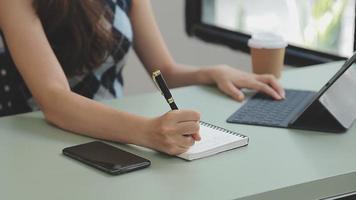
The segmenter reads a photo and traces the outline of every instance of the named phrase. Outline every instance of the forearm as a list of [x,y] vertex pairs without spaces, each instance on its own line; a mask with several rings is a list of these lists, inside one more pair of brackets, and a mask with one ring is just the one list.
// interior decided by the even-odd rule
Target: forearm
[[165,67],[161,70],[164,75],[165,75],[167,83],[171,88],[192,85],[204,85],[213,84],[214,82],[211,76],[212,70],[214,70],[213,68],[209,67],[203,67],[201,68],[193,66],[178,64],[174,64],[173,66],[169,67]]
[[[143,133],[145,125],[149,119],[120,111],[94,101],[68,91],[57,91],[55,92],[50,92],[48,99],[43,101],[50,102],[42,105],[46,119],[51,123],[63,129],[92,137],[97,138],[125,143],[131,143],[139,145],[142,145],[139,135]],[[140,127],[136,125],[140,123]]]

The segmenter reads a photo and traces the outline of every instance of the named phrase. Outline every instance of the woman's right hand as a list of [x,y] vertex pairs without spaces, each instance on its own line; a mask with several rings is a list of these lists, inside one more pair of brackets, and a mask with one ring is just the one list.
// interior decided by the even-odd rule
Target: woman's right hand
[[200,140],[199,129],[200,114],[198,112],[189,110],[174,110],[168,112],[161,116],[148,120],[148,128],[141,141],[142,141],[143,145],[150,148],[166,153],[170,155],[178,155],[187,151],[195,142]]

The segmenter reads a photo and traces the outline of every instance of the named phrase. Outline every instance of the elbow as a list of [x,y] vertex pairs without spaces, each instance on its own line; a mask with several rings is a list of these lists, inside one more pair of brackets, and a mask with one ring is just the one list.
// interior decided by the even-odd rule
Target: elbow
[[164,76],[169,77],[175,74],[178,67],[178,64],[177,64],[173,62],[170,62],[162,66],[161,69],[162,73],[164,73]]
[[64,94],[62,93],[64,92],[51,92],[44,98],[42,98],[39,102],[38,100],[41,109],[44,115],[44,119],[49,123],[58,127],[63,128],[65,115],[64,115],[66,108],[65,110],[65,105],[69,103],[64,100],[66,99]]
[[176,85],[174,80],[177,74],[178,64],[172,62],[170,63],[165,65],[160,69],[166,80],[169,87],[172,88],[176,87]]
[[47,109],[42,109],[42,111],[44,115],[44,119],[50,124],[60,127],[63,127],[60,125],[62,125],[59,114],[60,113],[51,109],[45,108]]
[[71,128],[76,125],[76,121],[73,121],[73,116],[77,115],[76,114],[71,112],[73,112],[73,108],[70,106],[68,106],[68,101],[63,101],[63,102],[50,105],[43,107],[42,111],[44,116],[45,121],[50,124],[61,129],[71,131]]
[[59,110],[61,109],[57,109],[50,106],[46,106],[48,107],[43,107],[42,110],[44,117],[45,121],[50,124],[57,127],[62,129],[66,129],[65,121],[63,113],[63,112]]

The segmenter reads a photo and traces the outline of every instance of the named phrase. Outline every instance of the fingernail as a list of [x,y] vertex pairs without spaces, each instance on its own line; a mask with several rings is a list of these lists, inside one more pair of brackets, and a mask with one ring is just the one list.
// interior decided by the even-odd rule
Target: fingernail
[[286,96],[285,91],[282,91],[282,96],[285,100]]
[[200,138],[199,134],[193,134],[192,136],[195,141],[199,141],[200,139]]

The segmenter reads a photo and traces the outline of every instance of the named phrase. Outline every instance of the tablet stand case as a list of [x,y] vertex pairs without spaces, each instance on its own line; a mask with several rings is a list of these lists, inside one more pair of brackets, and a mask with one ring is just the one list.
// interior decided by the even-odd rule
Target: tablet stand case
[[339,133],[344,132],[350,127],[343,127],[339,121],[323,106],[319,100],[315,100],[312,104],[305,109],[296,119],[289,124],[289,128],[308,130]]

